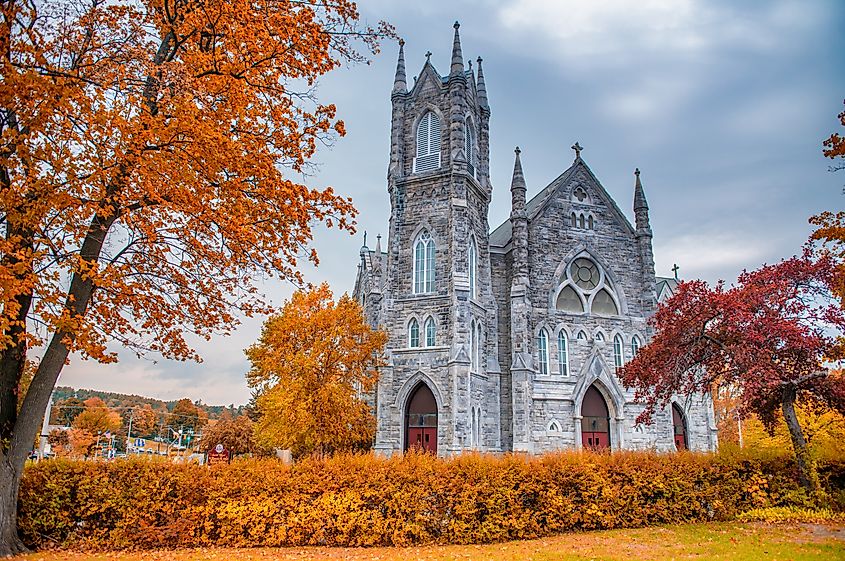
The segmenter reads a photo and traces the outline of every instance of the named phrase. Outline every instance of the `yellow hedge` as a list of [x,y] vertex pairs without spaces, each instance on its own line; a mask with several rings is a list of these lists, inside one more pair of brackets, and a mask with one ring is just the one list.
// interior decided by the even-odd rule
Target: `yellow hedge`
[[[466,455],[444,460],[414,453],[385,460],[372,455],[340,456],[323,460],[306,460],[289,467],[274,460],[251,460],[210,467],[139,460],[99,463],[56,460],[39,463],[26,469],[19,502],[19,529],[31,546],[56,545],[98,549],[171,547],[319,545],[342,546],[402,545],[430,543],[478,543],[543,536],[567,530],[630,527],[653,524],[729,519],[748,509],[778,506],[813,506],[796,487],[793,466],[785,459],[685,453],[665,454],[638,452],[600,454],[570,452],[537,457]],[[821,467],[829,497],[841,496],[845,461]]]

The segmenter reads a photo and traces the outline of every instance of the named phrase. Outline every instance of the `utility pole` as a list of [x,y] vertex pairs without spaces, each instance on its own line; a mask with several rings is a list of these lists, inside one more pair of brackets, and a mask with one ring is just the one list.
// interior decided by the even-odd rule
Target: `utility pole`
[[43,460],[48,442],[48,433],[51,414],[54,400],[55,390],[52,390],[49,401],[45,412],[40,433],[38,455],[38,460]]
[[131,441],[131,434],[134,412],[134,408],[130,410],[130,417],[128,427],[127,437],[126,444],[126,451],[128,456],[128,454]]

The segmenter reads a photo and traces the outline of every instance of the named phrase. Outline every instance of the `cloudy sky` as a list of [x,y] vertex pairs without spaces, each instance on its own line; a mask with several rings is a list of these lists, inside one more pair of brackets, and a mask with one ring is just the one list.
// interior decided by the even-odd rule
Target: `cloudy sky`
[[[360,0],[363,22],[390,21],[405,40],[409,79],[421,70],[428,49],[440,74],[448,73],[454,20],[460,20],[464,59],[483,57],[491,109],[491,172],[494,188],[489,221],[494,228],[508,216],[513,147],[519,145],[531,197],[571,164],[576,139],[585,147],[583,157],[618,204],[632,218],[633,169],[639,166],[650,205],[657,274],[668,276],[677,262],[682,277],[732,281],[743,268],[752,268],[798,252],[811,231],[806,218],[825,209],[843,209],[845,172],[829,173],[829,162],[821,154],[821,141],[836,129],[845,94],[845,3],[840,0],[753,1],[707,0],[438,0],[421,2]],[[321,81],[320,100],[336,102],[350,132],[333,147],[318,154],[318,173],[305,179],[312,187],[330,185],[352,197],[359,211],[359,232],[386,234],[389,209],[385,180],[389,154],[390,96],[398,46],[389,42],[371,64],[337,70]],[[197,344],[206,361],[199,365],[123,355],[120,364],[103,366],[73,358],[58,383],[171,399],[187,396],[209,403],[245,403],[249,393],[243,378],[248,366],[242,351],[258,337],[261,319],[246,320],[233,335]],[[352,290],[361,239],[321,229],[315,243],[321,259],[320,268],[307,270],[310,282],[328,281],[336,293]],[[278,283],[264,286],[266,294],[277,304],[290,295],[292,287]]]

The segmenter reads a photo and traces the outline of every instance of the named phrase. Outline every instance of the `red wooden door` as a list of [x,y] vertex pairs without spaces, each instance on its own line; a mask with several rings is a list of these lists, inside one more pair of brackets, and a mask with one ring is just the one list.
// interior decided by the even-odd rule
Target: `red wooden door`
[[683,434],[675,434],[674,439],[677,451],[678,450],[682,450],[686,449],[685,435]]
[[593,449],[602,449],[610,447],[609,437],[609,433],[605,432],[594,432],[582,431],[582,443],[583,447]]
[[590,386],[584,396],[581,408],[582,418],[581,422],[582,440],[582,447],[592,449],[604,449],[610,447],[610,422],[608,409],[605,401],[601,394],[594,386]]
[[437,450],[437,408],[435,399],[429,388],[424,384],[420,384],[413,393],[409,403],[405,418],[406,438],[405,449],[419,449],[436,454]]

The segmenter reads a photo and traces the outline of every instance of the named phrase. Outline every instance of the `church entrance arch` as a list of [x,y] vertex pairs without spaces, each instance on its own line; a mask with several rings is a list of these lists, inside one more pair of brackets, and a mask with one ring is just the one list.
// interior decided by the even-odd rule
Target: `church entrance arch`
[[436,454],[437,450],[437,439],[438,417],[436,400],[430,388],[421,381],[411,393],[407,403],[405,414],[405,450],[416,448]]
[[610,415],[605,399],[595,386],[591,385],[586,391],[581,405],[582,443],[584,447],[596,450],[610,448]]
[[688,443],[686,427],[686,422],[683,413],[676,403],[672,403],[672,411],[674,434],[674,442],[677,450],[684,450],[688,448]]

